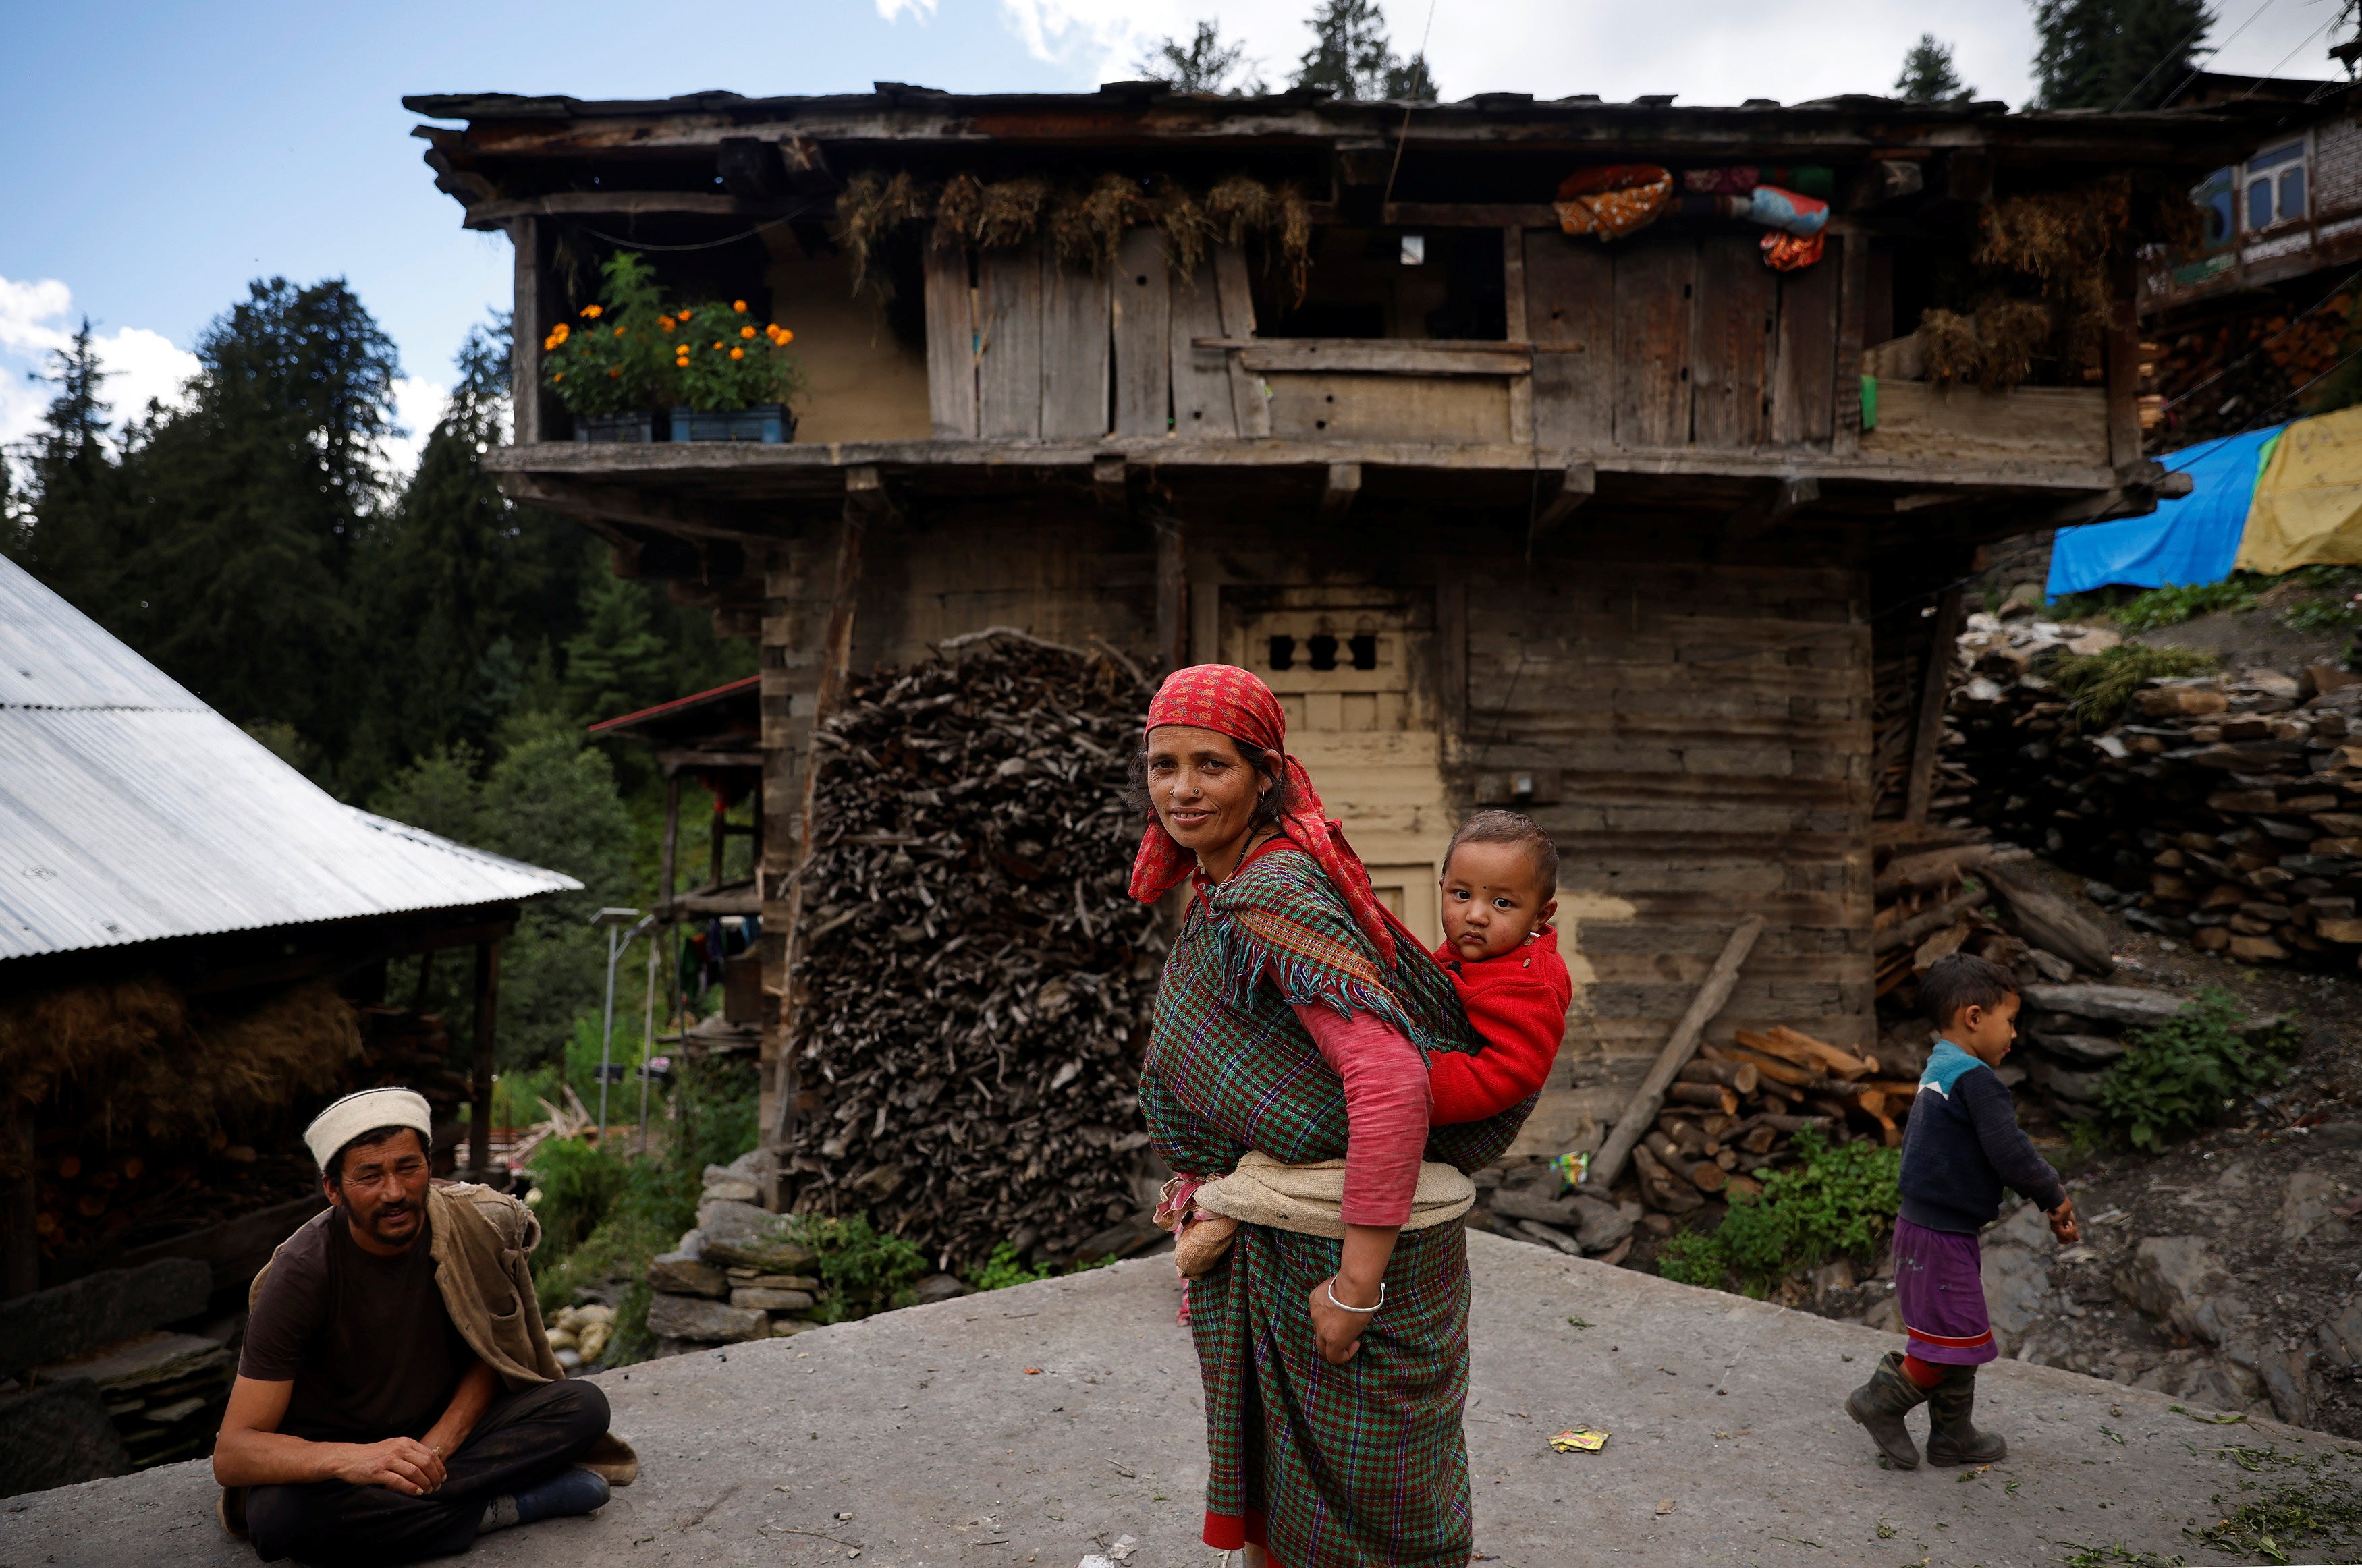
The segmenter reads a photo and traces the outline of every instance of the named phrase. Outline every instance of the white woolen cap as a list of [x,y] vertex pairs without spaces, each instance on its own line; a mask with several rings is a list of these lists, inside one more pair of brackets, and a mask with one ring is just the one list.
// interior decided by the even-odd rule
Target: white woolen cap
[[382,1088],[360,1091],[342,1098],[322,1110],[303,1134],[317,1165],[325,1172],[330,1160],[349,1142],[366,1132],[382,1127],[405,1127],[418,1130],[424,1142],[432,1137],[430,1106],[421,1094],[406,1088]]

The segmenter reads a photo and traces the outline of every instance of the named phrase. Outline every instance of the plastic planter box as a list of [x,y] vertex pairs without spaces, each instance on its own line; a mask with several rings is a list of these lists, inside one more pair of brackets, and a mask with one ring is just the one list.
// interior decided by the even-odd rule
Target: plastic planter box
[[626,413],[574,416],[574,438],[577,442],[598,443],[650,443],[661,438],[656,427],[657,415],[652,409]]
[[771,403],[732,412],[702,412],[678,405],[671,410],[671,438],[676,441],[736,441],[775,444],[793,441],[795,420],[791,411],[783,404]]

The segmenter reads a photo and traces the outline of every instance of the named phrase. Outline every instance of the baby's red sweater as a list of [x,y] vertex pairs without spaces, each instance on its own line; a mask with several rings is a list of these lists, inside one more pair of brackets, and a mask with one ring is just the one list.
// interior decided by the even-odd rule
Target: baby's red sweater
[[1446,943],[1433,954],[1451,976],[1472,1028],[1485,1043],[1476,1054],[1436,1052],[1430,1058],[1431,1125],[1482,1121],[1519,1103],[1542,1087],[1561,1044],[1572,996],[1572,978],[1558,954],[1555,930],[1544,927],[1516,948],[1491,958],[1470,962],[1458,957]]

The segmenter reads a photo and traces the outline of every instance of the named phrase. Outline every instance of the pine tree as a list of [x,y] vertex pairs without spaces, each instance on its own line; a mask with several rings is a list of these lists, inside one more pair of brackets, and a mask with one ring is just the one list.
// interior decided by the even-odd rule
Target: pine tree
[[120,500],[116,464],[107,440],[109,406],[101,398],[104,379],[86,317],[66,348],[53,352],[48,382],[58,390],[39,429],[27,444],[24,465],[29,484],[11,502],[0,549],[105,625],[115,621],[114,588],[121,561],[117,511]]
[[1291,85],[1326,90],[1342,99],[1370,99],[1388,97],[1435,98],[1439,94],[1422,58],[1406,63],[1392,53],[1383,13],[1375,0],[1321,0],[1308,21],[1315,41],[1301,58]]
[[1145,79],[1166,82],[1177,92],[1259,96],[1265,89],[1252,71],[1238,86],[1228,85],[1244,55],[1243,43],[1223,44],[1216,21],[1198,21],[1193,39],[1186,45],[1168,36],[1154,49],[1142,55],[1135,64]]
[[2201,0],[2035,0],[2037,50],[2034,61],[2040,107],[2139,110],[2164,106],[2181,92],[2214,18]]
[[1953,46],[1938,40],[1933,33],[1925,33],[1907,53],[1894,86],[1896,94],[1907,101],[1929,104],[1958,104],[1972,98],[1975,90],[1962,83],[1955,67]]

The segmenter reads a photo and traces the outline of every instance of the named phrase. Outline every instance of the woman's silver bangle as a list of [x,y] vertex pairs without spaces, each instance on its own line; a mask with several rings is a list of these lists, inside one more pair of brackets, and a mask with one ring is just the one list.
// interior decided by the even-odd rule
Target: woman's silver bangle
[[1385,1284],[1380,1281],[1380,1297],[1378,1302],[1369,1307],[1357,1307],[1345,1304],[1338,1299],[1334,1292],[1334,1275],[1325,1286],[1327,1297],[1333,1308],[1350,1312],[1364,1314],[1373,1314],[1384,1308],[1385,1301]]

